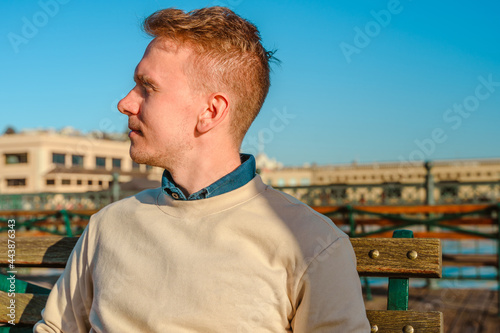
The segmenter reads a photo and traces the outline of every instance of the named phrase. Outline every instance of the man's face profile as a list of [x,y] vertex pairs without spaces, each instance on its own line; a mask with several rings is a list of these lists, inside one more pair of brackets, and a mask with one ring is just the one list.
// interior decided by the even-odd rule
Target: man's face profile
[[189,152],[192,148],[193,133],[196,126],[196,112],[201,106],[201,95],[193,93],[183,69],[188,61],[192,51],[186,47],[177,47],[171,42],[156,37],[149,45],[142,59],[136,68],[134,75],[135,87],[118,104],[119,111],[129,117],[128,123],[130,130],[129,136],[131,141],[130,154],[133,160],[138,163],[167,167],[173,162],[182,160],[183,155]]

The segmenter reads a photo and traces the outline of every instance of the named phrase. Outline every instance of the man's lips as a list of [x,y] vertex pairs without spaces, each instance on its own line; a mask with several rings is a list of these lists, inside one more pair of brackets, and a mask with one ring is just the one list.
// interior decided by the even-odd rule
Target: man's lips
[[129,137],[134,134],[142,136],[143,135],[142,131],[141,131],[137,129],[130,128],[131,131],[129,133]]
[[141,135],[141,136],[143,135],[142,131],[141,131],[139,126],[133,126],[135,125],[129,122],[128,126],[131,131],[129,132],[129,136],[133,134]]

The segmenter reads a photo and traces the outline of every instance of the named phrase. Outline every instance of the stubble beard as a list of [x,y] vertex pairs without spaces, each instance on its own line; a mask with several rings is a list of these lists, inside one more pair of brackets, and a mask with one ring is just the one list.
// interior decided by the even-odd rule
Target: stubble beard
[[131,142],[129,153],[133,161],[139,164],[144,164],[165,169],[171,172],[176,168],[181,167],[185,162],[185,153],[193,148],[190,145],[185,143],[178,145],[175,150],[152,151],[144,148],[139,147],[139,145],[134,146],[134,142]]

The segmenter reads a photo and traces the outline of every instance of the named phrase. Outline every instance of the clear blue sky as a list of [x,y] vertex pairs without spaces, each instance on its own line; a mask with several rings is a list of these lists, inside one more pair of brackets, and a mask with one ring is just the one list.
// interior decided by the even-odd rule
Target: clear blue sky
[[[196,1],[102,1],[62,0],[58,7],[41,5],[52,0],[32,1],[0,1],[0,61],[1,67],[0,94],[0,132],[10,125],[18,129],[72,126],[83,131],[100,130],[125,131],[127,119],[116,110],[116,102],[133,87],[132,77],[133,71],[150,39],[139,29],[142,19],[158,9],[173,7],[189,10],[212,5],[226,5],[259,26],[265,48],[275,49],[282,64],[273,68],[271,93],[243,145],[244,150],[254,153],[260,150],[288,165],[299,165],[305,162],[315,162],[319,164],[408,160],[500,157],[500,4],[496,1],[407,1],[329,1],[260,1],[238,0]],[[453,111],[454,104],[463,105],[461,113]]]

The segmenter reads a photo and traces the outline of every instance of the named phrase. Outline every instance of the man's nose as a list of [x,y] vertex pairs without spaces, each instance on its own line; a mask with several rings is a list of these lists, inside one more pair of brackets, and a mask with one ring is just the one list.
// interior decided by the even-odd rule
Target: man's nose
[[134,89],[132,89],[124,98],[119,101],[117,107],[119,111],[120,112],[128,116],[136,114],[139,112],[139,102],[135,92],[134,93]]

